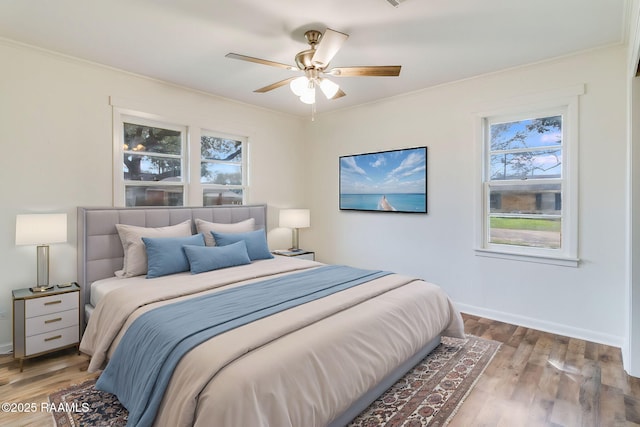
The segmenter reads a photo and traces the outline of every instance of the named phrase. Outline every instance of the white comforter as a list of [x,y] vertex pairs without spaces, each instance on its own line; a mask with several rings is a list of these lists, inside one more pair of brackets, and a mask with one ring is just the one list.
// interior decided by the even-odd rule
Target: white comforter
[[[215,337],[190,351],[177,366],[155,422],[159,426],[324,426],[340,414],[390,372],[438,335],[463,336],[463,321],[449,299],[437,286],[401,275],[393,274],[277,314]],[[260,280],[264,278],[319,266],[317,262],[277,257],[272,260],[258,261],[249,265],[196,275],[186,273],[149,280],[137,279],[129,286],[114,290],[102,298],[91,317],[81,343],[81,351],[92,355],[89,371],[99,370],[115,349],[123,333],[138,316],[155,307],[180,299]]]

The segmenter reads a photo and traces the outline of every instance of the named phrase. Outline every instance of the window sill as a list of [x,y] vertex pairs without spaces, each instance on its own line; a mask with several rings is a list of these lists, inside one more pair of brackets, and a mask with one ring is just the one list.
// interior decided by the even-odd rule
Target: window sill
[[541,255],[521,254],[517,253],[498,251],[490,249],[475,249],[476,256],[504,259],[527,262],[540,263],[560,266],[578,268],[580,260],[576,258],[547,256]]

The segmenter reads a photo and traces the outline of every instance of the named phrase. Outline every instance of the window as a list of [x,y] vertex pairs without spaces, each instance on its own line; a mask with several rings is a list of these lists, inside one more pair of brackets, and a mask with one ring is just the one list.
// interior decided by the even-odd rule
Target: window
[[186,128],[172,126],[134,117],[124,116],[122,126],[122,138],[123,142],[121,160],[122,158],[125,206],[182,206],[184,202],[185,185],[183,174],[185,159],[185,142]]
[[528,111],[488,114],[480,116],[482,133],[482,211],[478,255],[577,266],[577,218],[576,213],[577,143],[575,139],[577,100],[573,99],[562,105]]
[[488,164],[485,190],[490,198],[499,198],[502,202],[488,210],[488,244],[494,244],[555,249],[561,248],[562,238],[562,211],[556,209],[555,198],[562,195],[563,134],[562,115],[547,116],[504,122],[494,119],[487,119],[487,136]]
[[114,206],[204,206],[226,204],[244,204],[247,192],[247,138],[202,129],[195,126],[175,124],[157,116],[114,108]]
[[227,204],[242,204],[244,194],[245,182],[244,152],[245,140],[235,137],[225,136],[207,131],[203,131],[200,144],[201,156],[200,180],[203,190],[203,206]]

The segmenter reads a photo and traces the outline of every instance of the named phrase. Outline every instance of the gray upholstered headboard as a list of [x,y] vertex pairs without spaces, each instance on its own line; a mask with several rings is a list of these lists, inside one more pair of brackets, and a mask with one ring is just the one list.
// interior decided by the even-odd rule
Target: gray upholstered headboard
[[[177,224],[189,219],[194,220],[198,218],[206,221],[218,223],[233,223],[252,218],[256,221],[256,229],[266,229],[266,221],[267,205],[229,205],[227,206],[199,207],[185,207],[105,208],[79,207],[77,216],[78,256],[78,280],[81,290],[81,322],[84,327],[85,319],[84,307],[90,300],[91,283],[97,280],[113,276],[115,272],[123,267],[123,249],[115,224],[126,224],[144,227],[159,227]],[[192,221],[193,233],[195,233],[195,221]]]

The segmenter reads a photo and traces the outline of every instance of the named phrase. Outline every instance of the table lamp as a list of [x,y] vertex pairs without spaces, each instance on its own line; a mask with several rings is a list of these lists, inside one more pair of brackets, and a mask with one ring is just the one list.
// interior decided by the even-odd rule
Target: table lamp
[[292,241],[292,247],[288,250],[295,252],[302,251],[299,247],[299,228],[305,228],[310,227],[310,211],[307,209],[281,209],[279,216],[279,227],[293,228]]
[[16,245],[37,245],[37,286],[30,288],[34,292],[42,292],[52,288],[49,284],[49,244],[67,242],[67,214],[62,214],[21,214],[16,216]]

